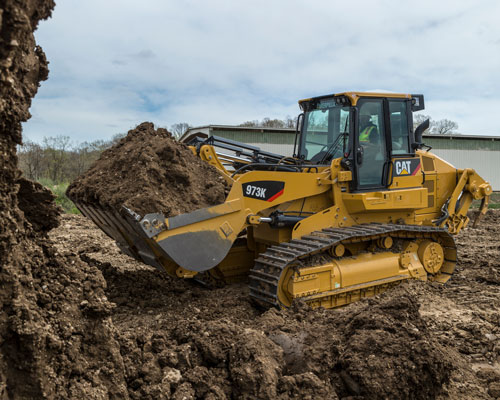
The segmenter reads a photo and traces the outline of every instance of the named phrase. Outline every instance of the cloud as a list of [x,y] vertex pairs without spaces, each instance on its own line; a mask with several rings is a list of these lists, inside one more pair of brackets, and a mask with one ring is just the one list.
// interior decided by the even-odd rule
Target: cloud
[[208,124],[232,124],[265,117],[280,118],[298,113],[297,99],[354,89],[367,90],[375,87],[396,92],[425,93],[428,113],[435,119],[446,118],[457,121],[463,134],[500,134],[500,130],[486,113],[498,105],[500,58],[498,44],[500,32],[496,17],[500,14],[500,3],[493,1],[432,2],[427,0],[412,4],[382,0],[363,3],[349,2],[283,0],[242,2],[187,0],[134,2],[130,0],[87,1],[68,0],[58,4],[51,20],[42,23],[36,34],[51,63],[49,80],[43,83],[32,107],[33,119],[24,125],[27,137],[38,140],[47,135],[68,134],[76,140],[90,140],[109,137],[118,132],[123,132],[145,119],[163,126],[185,121],[193,125]]

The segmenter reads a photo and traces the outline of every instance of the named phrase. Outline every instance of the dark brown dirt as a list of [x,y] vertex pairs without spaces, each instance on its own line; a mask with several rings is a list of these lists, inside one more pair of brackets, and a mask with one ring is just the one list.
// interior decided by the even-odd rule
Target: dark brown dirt
[[61,207],[55,206],[54,201],[56,197],[53,193],[38,182],[31,181],[22,177],[16,182],[19,186],[18,195],[18,206],[23,212],[25,218],[31,223],[33,230],[40,232],[47,232],[59,225],[60,219],[60,215],[63,211]]
[[127,397],[127,390],[124,384],[119,344],[115,339],[115,332],[110,316],[113,305],[107,301],[104,291],[105,283],[99,270],[83,262],[76,256],[58,254],[44,232],[57,225],[59,211],[52,202],[52,195],[39,185],[21,178],[17,168],[16,145],[21,143],[21,123],[30,117],[28,109],[41,81],[47,78],[48,72],[46,58],[41,48],[36,45],[33,34],[40,20],[49,17],[54,4],[53,0],[1,0],[0,5],[0,399],[72,398]]
[[161,128],[155,129],[151,122],[143,122],[130,132],[113,147],[105,151],[92,167],[69,186],[67,193],[70,198],[88,204],[97,204],[102,207],[120,210],[123,205],[141,215],[154,212],[161,212],[166,216],[172,216],[217,204],[223,203],[228,190],[225,181],[215,168],[195,156],[187,146],[176,141],[166,129]]
[[115,244],[82,216],[64,216],[62,226],[50,233],[60,252],[75,255],[101,271],[107,285],[105,292],[109,301],[117,306],[110,312],[123,361],[125,385],[130,398],[243,398],[281,399],[392,398],[492,399],[500,378],[499,362],[500,358],[500,295],[498,279],[500,245],[495,241],[500,231],[500,212],[491,211],[479,229],[467,229],[458,239],[462,259],[452,280],[445,286],[420,282],[407,282],[385,294],[338,310],[312,310],[300,305],[292,310],[263,312],[254,308],[248,298],[248,290],[244,283],[210,291],[190,282],[171,279],[162,272],[141,264],[120,253]]

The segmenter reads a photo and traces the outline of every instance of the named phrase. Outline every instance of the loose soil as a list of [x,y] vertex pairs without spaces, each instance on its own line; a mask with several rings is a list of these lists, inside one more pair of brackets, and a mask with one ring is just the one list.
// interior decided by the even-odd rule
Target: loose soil
[[55,205],[54,201],[56,197],[49,189],[37,182],[31,181],[22,177],[16,181],[19,186],[17,197],[19,207],[23,212],[25,217],[29,222],[35,231],[44,233],[49,231],[59,225],[60,215],[63,211],[62,208]]
[[239,284],[219,289],[206,289],[188,281],[173,279],[120,253],[116,245],[84,217],[65,215],[61,226],[49,234],[60,253],[68,257],[77,257],[98,270],[106,283],[105,296],[113,306],[110,313],[124,369],[121,373],[129,398],[241,398],[278,399],[393,398],[490,399],[499,397],[500,367],[500,246],[497,239],[500,232],[500,212],[491,210],[478,229],[468,228],[457,238],[460,258],[456,273],[446,285],[413,281],[404,283],[384,294],[335,310],[312,310],[300,304],[291,310],[258,310],[249,302],[247,285]]
[[68,187],[67,194],[72,200],[101,207],[119,210],[124,206],[141,215],[161,211],[166,217],[173,216],[224,202],[228,189],[224,179],[216,169],[200,159],[184,144],[177,142],[166,129],[161,128],[155,129],[152,123],[145,121],[132,130],[113,147],[105,151],[90,169],[77,179]]
[[37,46],[33,34],[40,20],[48,18],[54,6],[53,0],[2,0],[0,4],[0,399],[79,398],[127,398],[128,393],[123,376],[123,364],[111,316],[113,304],[108,301],[104,292],[105,282],[99,270],[74,256],[59,254],[45,233],[58,224],[59,211],[53,202],[53,195],[39,185],[24,179],[17,167],[16,146],[22,142],[21,123],[30,117],[29,108],[40,82],[48,77],[47,60],[41,48]]

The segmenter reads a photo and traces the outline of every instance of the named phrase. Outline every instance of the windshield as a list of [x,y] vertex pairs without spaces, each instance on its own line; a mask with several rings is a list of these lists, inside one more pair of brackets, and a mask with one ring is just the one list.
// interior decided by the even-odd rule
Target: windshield
[[343,156],[344,152],[347,147],[349,127],[349,113],[350,107],[344,107],[335,104],[334,98],[317,102],[315,109],[307,111],[305,114],[301,138],[300,155],[314,163],[328,163],[333,159]]

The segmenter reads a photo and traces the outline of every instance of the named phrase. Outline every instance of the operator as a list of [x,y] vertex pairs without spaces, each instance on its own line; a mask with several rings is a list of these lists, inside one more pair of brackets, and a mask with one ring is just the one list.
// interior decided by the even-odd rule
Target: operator
[[377,126],[371,122],[371,115],[360,115],[360,133],[359,138],[360,144],[364,145],[369,144],[377,144],[379,136]]
[[383,160],[383,156],[381,152],[379,132],[376,125],[371,122],[371,115],[367,114],[360,114],[359,121],[360,121],[359,136],[359,144],[362,150],[362,159],[364,179],[368,182],[373,183],[380,181],[380,177],[379,166],[381,169],[380,160]]

